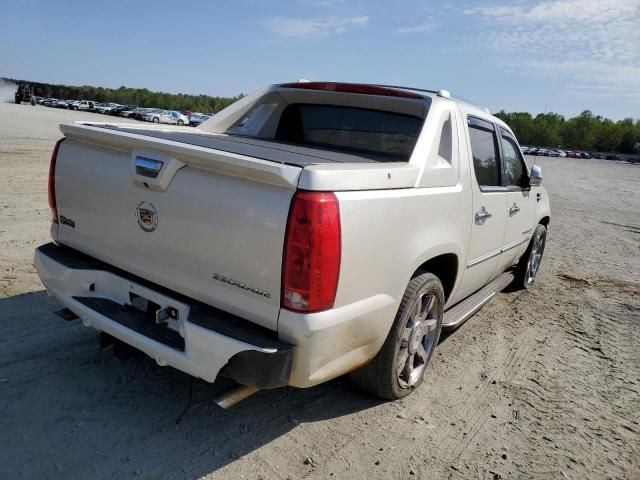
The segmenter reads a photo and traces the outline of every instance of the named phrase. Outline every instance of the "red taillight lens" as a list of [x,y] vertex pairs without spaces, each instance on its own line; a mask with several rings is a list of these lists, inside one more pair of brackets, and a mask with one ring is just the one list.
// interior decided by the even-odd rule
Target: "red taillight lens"
[[318,192],[298,191],[293,198],[287,225],[283,263],[282,307],[290,310],[302,312],[316,312],[333,308],[337,287],[340,267],[341,243],[341,232],[338,201],[336,196],[329,192]]
[[59,140],[56,143],[53,150],[50,163],[48,181],[48,197],[49,205],[51,210],[52,218],[52,222],[58,223],[57,205],[56,201],[55,184],[55,177],[56,161],[59,148],[61,144],[65,139],[64,137]]

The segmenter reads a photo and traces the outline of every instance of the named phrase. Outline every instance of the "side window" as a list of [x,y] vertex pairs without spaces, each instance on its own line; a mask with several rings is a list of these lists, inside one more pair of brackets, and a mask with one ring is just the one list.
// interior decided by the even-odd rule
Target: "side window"
[[524,178],[526,170],[524,166],[524,161],[521,156],[520,151],[516,143],[506,130],[501,129],[501,141],[503,157],[505,182],[506,186],[511,186],[522,187],[524,183]]
[[480,187],[501,186],[501,174],[496,135],[492,123],[472,117],[468,117],[468,122],[470,139],[475,173],[477,181]]
[[449,115],[444,123],[443,122],[440,138],[438,153],[439,156],[444,159],[450,164],[452,163],[452,127],[451,116]]

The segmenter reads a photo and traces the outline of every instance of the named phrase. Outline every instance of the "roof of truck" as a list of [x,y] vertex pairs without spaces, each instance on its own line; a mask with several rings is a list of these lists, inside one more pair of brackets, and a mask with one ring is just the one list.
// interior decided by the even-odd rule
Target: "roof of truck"
[[457,96],[452,95],[450,91],[442,89],[438,90],[394,85],[357,83],[318,81],[311,81],[304,80],[296,82],[277,84],[278,88],[290,88],[312,90],[318,90],[378,95],[389,96],[396,96],[416,99],[438,97],[451,99],[459,103],[463,103],[470,107],[484,111],[485,113],[492,114],[488,108]]

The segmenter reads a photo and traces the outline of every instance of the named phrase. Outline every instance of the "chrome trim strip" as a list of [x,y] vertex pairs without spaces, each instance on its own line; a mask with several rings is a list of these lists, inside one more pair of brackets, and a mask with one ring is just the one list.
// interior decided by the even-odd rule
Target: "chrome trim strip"
[[483,262],[492,258],[502,253],[502,249],[497,249],[486,254],[471,261],[467,263],[467,268],[469,268]]
[[467,268],[469,268],[492,258],[498,255],[514,248],[528,241],[530,237],[526,236],[515,241],[505,245],[500,249],[495,250],[490,252],[467,263]]
[[526,236],[519,239],[503,246],[502,251],[503,252],[505,252],[514,248],[528,241],[528,237]]

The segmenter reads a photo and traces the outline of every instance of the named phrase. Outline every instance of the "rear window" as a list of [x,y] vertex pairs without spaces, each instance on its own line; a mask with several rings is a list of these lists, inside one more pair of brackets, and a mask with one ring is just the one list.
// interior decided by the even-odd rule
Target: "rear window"
[[279,122],[275,139],[284,142],[357,152],[370,153],[386,156],[391,160],[407,161],[412,153],[424,120],[414,116],[369,109],[342,106],[304,104],[293,104],[285,107]]

